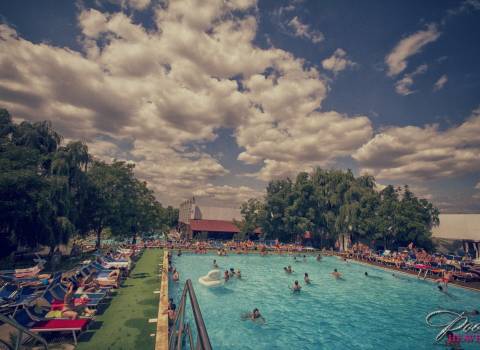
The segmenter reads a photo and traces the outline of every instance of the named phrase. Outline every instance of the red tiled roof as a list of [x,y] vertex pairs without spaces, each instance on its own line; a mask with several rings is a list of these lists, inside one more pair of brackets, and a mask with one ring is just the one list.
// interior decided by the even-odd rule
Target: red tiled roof
[[240,232],[239,228],[231,221],[217,220],[190,220],[190,226],[192,231],[220,232],[229,232],[236,233]]

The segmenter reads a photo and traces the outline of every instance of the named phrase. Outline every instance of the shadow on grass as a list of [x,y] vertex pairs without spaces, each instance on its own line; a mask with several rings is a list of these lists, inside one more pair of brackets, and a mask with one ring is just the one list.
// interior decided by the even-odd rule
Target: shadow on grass
[[160,283],[159,278],[152,278],[145,280],[143,283],[150,285],[158,285]]
[[129,277],[133,279],[144,278],[148,277],[151,275],[148,273],[134,273],[136,274],[131,274]]
[[93,331],[88,331],[80,334],[80,335],[77,339],[78,343],[85,343],[90,341],[94,335],[96,333]]
[[159,297],[148,297],[150,298],[146,298],[138,302],[137,303],[137,304],[142,305],[157,305],[158,303]]

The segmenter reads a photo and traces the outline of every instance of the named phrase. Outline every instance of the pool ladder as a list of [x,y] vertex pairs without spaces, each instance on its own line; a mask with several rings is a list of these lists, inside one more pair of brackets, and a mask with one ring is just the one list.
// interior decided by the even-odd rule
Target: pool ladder
[[[178,311],[170,331],[169,346],[169,350],[180,350],[184,349],[197,350],[210,350],[212,349],[210,341],[200,309],[194,290],[191,280],[189,278],[185,284],[180,301]],[[190,324],[191,323],[185,321],[185,315],[187,295],[189,297],[193,315],[194,322],[196,327],[197,336],[195,341]]]

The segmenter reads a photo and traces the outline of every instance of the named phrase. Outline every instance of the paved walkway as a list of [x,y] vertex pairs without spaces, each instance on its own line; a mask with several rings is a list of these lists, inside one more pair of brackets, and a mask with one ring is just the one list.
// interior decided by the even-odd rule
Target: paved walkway
[[159,249],[147,249],[136,265],[130,276],[123,284],[104,313],[95,317],[96,321],[91,330],[80,336],[78,350],[91,350],[95,349],[102,350],[117,350],[154,349],[155,337],[150,335],[156,332],[156,323],[149,323],[148,319],[157,318],[159,295],[153,292],[159,289],[160,282],[159,275],[159,266],[163,259],[163,251]]

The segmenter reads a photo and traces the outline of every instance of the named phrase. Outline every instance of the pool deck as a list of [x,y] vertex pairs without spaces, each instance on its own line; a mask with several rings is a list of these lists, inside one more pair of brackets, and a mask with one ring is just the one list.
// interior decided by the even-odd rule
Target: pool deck
[[[381,264],[368,261],[361,260],[353,258],[349,258],[347,259],[362,264],[372,266],[386,270],[411,275],[416,277],[418,274],[413,271],[400,269],[396,267],[392,266],[386,266]],[[452,281],[454,282],[449,282],[449,285],[452,285],[469,290],[477,292],[480,292],[480,282],[475,282],[465,283],[457,281]],[[433,278],[429,276],[425,279],[422,277],[418,279],[426,280],[431,282],[435,282],[438,278]],[[339,257],[341,255],[335,255]]]
[[168,348],[168,302],[169,297],[168,292],[168,250],[164,249],[163,262],[161,271],[160,299],[159,303],[157,321],[156,335],[155,346],[155,350],[167,350]]
[[158,290],[161,282],[158,276],[160,265],[165,255],[161,249],[146,249],[127,278],[116,292],[107,308],[95,317],[95,321],[89,331],[80,334],[77,350],[115,350],[154,349],[156,341],[157,320],[153,321],[158,315],[159,295]]

